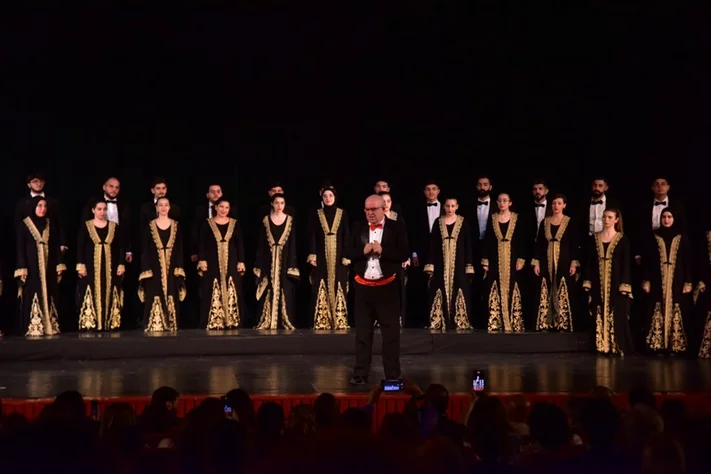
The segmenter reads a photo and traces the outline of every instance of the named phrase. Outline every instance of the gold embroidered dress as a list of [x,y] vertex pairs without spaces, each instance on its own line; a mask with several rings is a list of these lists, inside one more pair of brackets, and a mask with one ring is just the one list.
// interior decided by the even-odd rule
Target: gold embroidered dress
[[259,321],[255,329],[295,329],[291,321],[295,308],[295,289],[300,276],[297,261],[295,235],[293,227],[294,219],[288,214],[281,225],[274,224],[269,215],[263,218],[253,272],[257,279],[257,286],[256,297],[258,301],[258,307]]
[[312,309],[314,329],[326,330],[333,329],[345,329],[349,328],[348,319],[347,296],[349,290],[348,279],[348,267],[350,263],[343,255],[348,236],[348,218],[345,211],[332,205],[317,209],[311,219],[309,227],[309,251],[308,262],[315,261],[317,265],[311,269],[310,280],[312,287]]
[[610,243],[602,242],[600,233],[593,234],[589,247],[590,251],[584,273],[583,288],[589,291],[590,314],[595,319],[596,335],[596,349],[598,353],[627,355],[633,352],[633,342],[629,322],[630,307],[632,298],[632,290],[630,282],[630,249],[629,240],[622,232],[618,232]]
[[453,224],[447,225],[442,216],[435,220],[430,238],[430,249],[428,255],[428,262],[422,271],[430,275],[429,288],[430,299],[429,328],[433,330],[458,329],[471,329],[470,316],[470,280],[474,273],[472,250],[470,242],[470,231],[466,221],[463,216],[457,216]]
[[[237,265],[244,262],[244,244],[240,226],[236,219],[230,218],[226,224],[217,224],[213,218],[209,218],[201,228],[198,241],[198,253],[199,257],[198,272],[201,277],[201,327],[211,330],[238,328],[241,322],[242,308],[242,277],[237,270]],[[203,263],[207,263],[207,269],[204,273],[200,269]]]
[[143,237],[142,271],[139,277],[139,286],[138,293],[140,301],[144,304],[144,318],[145,332],[162,332],[166,331],[175,332],[178,328],[180,303],[186,297],[185,280],[185,273],[183,265],[183,238],[178,222],[171,220],[168,229],[159,229],[154,219],[148,224]]
[[100,228],[95,226],[92,219],[80,226],[78,238],[76,271],[86,271],[87,276],[78,279],[77,290],[77,306],[79,310],[79,330],[112,330],[120,328],[124,295],[122,287],[122,277],[116,276],[119,268],[124,269],[124,259],[125,253],[122,247],[123,239],[119,232],[119,227],[114,222],[108,221],[106,227]]
[[696,261],[697,264],[698,282],[693,294],[693,298],[696,304],[701,324],[698,328],[698,333],[700,337],[698,355],[699,358],[707,359],[711,357],[711,230],[707,230],[704,234],[703,246],[703,250]]
[[[66,270],[65,265],[60,262],[60,253],[58,236],[54,235],[48,218],[37,217],[33,207],[31,216],[23,219],[17,228],[17,265],[13,276],[18,279],[18,300],[20,312],[20,331],[27,336],[33,337],[51,335],[56,335],[60,333],[56,304],[58,293],[59,278],[56,272]],[[20,279],[23,275],[26,279],[24,283]]]
[[519,215],[512,212],[509,222],[499,223],[499,213],[492,214],[490,224],[487,228],[483,245],[483,257],[481,262],[482,266],[489,266],[485,281],[484,297],[488,304],[488,322],[487,327],[489,331],[524,332],[523,311],[521,293],[518,281],[519,276],[515,266],[525,263],[525,243],[523,234],[524,228],[520,226]]
[[540,276],[538,280],[538,304],[536,314],[536,330],[541,331],[546,330],[573,331],[573,304],[571,304],[571,293],[576,294],[575,277],[570,275],[571,264],[579,269],[580,265],[578,258],[578,246],[575,236],[575,227],[568,216],[563,216],[560,225],[553,225],[551,217],[546,217],[540,226],[535,246],[535,256],[531,262],[531,266],[538,266],[540,270]]

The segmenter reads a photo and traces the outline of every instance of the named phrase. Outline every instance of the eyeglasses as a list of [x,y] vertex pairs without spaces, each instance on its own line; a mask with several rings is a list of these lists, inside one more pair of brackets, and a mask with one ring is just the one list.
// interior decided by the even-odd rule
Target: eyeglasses
[[367,212],[374,212],[378,210],[378,209],[382,209],[382,205],[381,207],[367,208],[363,209]]

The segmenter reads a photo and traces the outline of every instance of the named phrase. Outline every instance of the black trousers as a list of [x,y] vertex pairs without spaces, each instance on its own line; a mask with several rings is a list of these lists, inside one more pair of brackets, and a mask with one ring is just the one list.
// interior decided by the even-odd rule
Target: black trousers
[[397,379],[401,376],[400,361],[400,325],[399,321],[401,302],[401,282],[397,279],[385,285],[372,287],[356,283],[354,292],[355,306],[356,344],[356,363],[354,369],[354,376],[368,377],[371,369],[374,322],[378,320],[382,337],[382,355],[385,377],[389,379]]

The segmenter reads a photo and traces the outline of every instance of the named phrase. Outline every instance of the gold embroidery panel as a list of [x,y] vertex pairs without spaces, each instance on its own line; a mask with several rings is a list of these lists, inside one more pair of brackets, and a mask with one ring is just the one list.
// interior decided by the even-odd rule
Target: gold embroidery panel
[[[280,306],[280,298],[283,293],[281,290],[281,269],[283,257],[283,248],[291,232],[293,219],[287,214],[285,222],[285,228],[278,243],[274,240],[269,224],[270,220],[270,216],[265,216],[263,220],[263,225],[265,226],[267,239],[270,248],[271,256],[271,284],[272,288],[271,295],[271,300],[268,328],[278,328],[278,317]],[[266,304],[263,308],[267,309]]]
[[500,285],[500,301],[502,318],[505,331],[512,331],[512,324],[510,312],[510,296],[511,268],[512,252],[511,241],[516,225],[518,215],[512,212],[506,235],[504,238],[499,225],[498,213],[492,214],[492,225],[498,244],[498,265]]
[[[236,224],[236,220],[231,218],[229,220],[227,230],[223,239],[222,235],[213,218],[209,218],[207,222],[212,232],[216,242],[217,248],[217,254],[220,277],[220,294],[222,302],[222,307],[225,313],[225,324],[228,324],[228,318],[240,320],[238,305],[235,304],[237,314],[230,318],[228,313],[231,306],[229,301],[231,292],[228,287],[229,257],[229,244],[232,238]],[[235,290],[235,298],[237,296]]]
[[46,331],[47,335],[53,335],[52,329],[47,278],[47,268],[49,252],[50,226],[50,222],[48,218],[45,228],[41,235],[36,227],[30,218],[26,217],[23,221],[27,227],[36,243],[40,278],[40,294],[41,300],[40,305],[44,327]]
[[616,340],[614,338],[614,321],[611,308],[610,294],[611,290],[612,260],[612,256],[615,249],[622,237],[622,233],[619,231],[608,245],[607,252],[605,252],[604,245],[599,234],[595,234],[595,238],[598,260],[598,266],[600,282],[600,288],[602,300],[602,310],[598,307],[598,312],[602,311],[598,320],[602,334],[598,349],[602,353],[615,353],[617,350]]
[[439,219],[440,227],[440,233],[442,241],[443,276],[445,287],[445,294],[447,311],[447,315],[451,318],[452,312],[451,304],[454,297],[453,292],[457,245],[457,240],[462,227],[463,217],[457,215],[453,228],[451,237],[448,235],[447,226],[443,219]]
[[343,212],[341,208],[337,208],[332,225],[330,229],[323,209],[319,209],[317,213],[322,230],[324,234],[324,243],[327,274],[328,301],[329,309],[329,314],[332,320],[336,306],[336,282],[337,254],[337,234],[341,221]]

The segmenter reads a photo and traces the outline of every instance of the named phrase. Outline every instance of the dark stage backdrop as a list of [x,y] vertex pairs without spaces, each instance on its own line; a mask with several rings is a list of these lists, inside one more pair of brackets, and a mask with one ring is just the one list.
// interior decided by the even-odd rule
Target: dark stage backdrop
[[[573,202],[586,198],[589,179],[601,173],[610,179],[612,194],[631,204],[649,196],[649,181],[659,171],[673,179],[673,194],[684,198],[700,215],[708,216],[705,163],[708,149],[709,72],[705,56],[711,43],[700,12],[687,5],[639,6],[623,2],[553,7],[542,1],[520,6],[505,2],[452,2],[430,8],[389,1],[375,10],[270,10],[264,7],[228,12],[163,12],[159,15],[90,12],[70,15],[36,13],[3,18],[0,117],[2,260],[5,285],[0,326],[9,327],[14,318],[14,229],[10,218],[29,171],[41,168],[48,176],[47,192],[61,199],[64,221],[73,243],[79,223],[79,210],[110,174],[121,179],[121,197],[129,201],[136,219],[140,204],[150,199],[149,184],[158,175],[169,179],[169,194],[186,212],[185,228],[210,182],[219,182],[234,200],[247,237],[248,265],[252,260],[258,221],[256,209],[266,201],[266,188],[272,179],[283,182],[289,203],[297,207],[302,254],[307,211],[317,205],[319,183],[328,178],[337,186],[341,203],[355,219],[361,217],[362,202],[378,178],[390,181],[395,199],[407,209],[420,201],[423,179],[438,178],[444,194],[460,197],[463,209],[473,201],[476,174],[489,173],[497,191],[509,190],[517,202],[528,200],[531,180],[538,175],[549,179],[551,190],[566,192]],[[62,327],[75,327],[73,276],[64,281]]]

